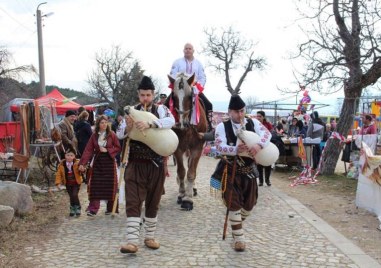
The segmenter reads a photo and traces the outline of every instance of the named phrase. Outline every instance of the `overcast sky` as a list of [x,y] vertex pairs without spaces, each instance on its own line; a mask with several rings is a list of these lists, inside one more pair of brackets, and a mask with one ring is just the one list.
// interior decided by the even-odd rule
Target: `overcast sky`
[[[290,52],[295,52],[297,41],[303,39],[303,35],[294,22],[298,16],[292,0],[248,0],[195,0],[191,1],[151,0],[128,1],[120,0],[53,0],[39,7],[43,14],[55,13],[43,20],[43,37],[46,84],[83,91],[88,88],[86,81],[89,74],[95,67],[95,54],[102,49],[109,49],[114,45],[119,45],[126,51],[132,51],[134,57],[139,60],[146,75],[152,76],[160,81],[164,92],[169,93],[167,78],[173,61],[183,55],[182,50],[185,43],[190,41],[194,46],[196,51],[195,56],[205,64],[207,79],[205,93],[212,102],[226,101],[231,97],[225,87],[224,77],[216,74],[207,66],[207,60],[200,53],[206,38],[202,30],[206,27],[226,27],[233,25],[235,29],[240,31],[243,37],[258,43],[256,53],[267,58],[268,66],[265,72],[251,72],[241,88],[243,99],[251,96],[261,101],[268,101],[285,98],[277,91],[277,87],[298,88],[292,72],[292,64],[288,59]],[[13,55],[17,65],[32,64],[38,69],[37,27],[35,15],[37,6],[44,1],[26,0],[0,0],[0,45],[5,46]],[[309,92],[313,102],[317,101],[334,105],[336,96],[332,97],[321,96],[316,92]],[[37,76],[27,76],[24,81],[39,80]],[[336,111],[335,106],[322,112],[329,113]],[[232,80],[235,87],[239,76],[233,76]],[[289,102],[295,102],[303,97],[292,97]]]

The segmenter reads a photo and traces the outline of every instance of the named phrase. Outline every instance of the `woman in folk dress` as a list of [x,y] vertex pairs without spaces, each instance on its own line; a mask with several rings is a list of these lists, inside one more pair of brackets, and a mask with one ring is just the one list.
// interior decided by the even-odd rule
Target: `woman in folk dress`
[[107,207],[106,214],[110,214],[112,210],[118,183],[117,177],[115,157],[121,150],[121,147],[118,139],[115,133],[111,130],[106,116],[102,115],[96,121],[95,130],[86,146],[79,163],[79,168],[81,172],[85,171],[85,165],[93,160],[93,167],[92,174],[89,179],[88,184],[89,205],[87,209],[87,216],[95,216],[99,209],[101,200],[107,200]]

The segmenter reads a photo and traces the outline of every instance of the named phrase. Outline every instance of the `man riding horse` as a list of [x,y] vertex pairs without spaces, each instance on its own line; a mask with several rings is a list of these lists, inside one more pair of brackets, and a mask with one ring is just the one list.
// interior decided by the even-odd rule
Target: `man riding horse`
[[194,58],[194,49],[192,44],[186,43],[183,50],[184,54],[184,57],[178,59],[173,62],[170,74],[174,79],[178,73],[185,73],[189,76],[195,74],[196,80],[195,78],[196,83],[193,86],[194,93],[200,98],[204,106],[207,116],[209,132],[212,130],[212,124],[213,108],[212,104],[206,97],[203,92],[206,81],[206,77],[203,66],[202,66],[201,62]]

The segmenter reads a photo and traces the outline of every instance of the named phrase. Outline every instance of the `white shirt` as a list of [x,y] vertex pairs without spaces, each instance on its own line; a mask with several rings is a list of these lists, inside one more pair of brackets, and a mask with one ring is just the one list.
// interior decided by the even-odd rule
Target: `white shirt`
[[107,143],[107,140],[105,139],[106,135],[106,131],[101,131],[103,132],[98,132],[98,145],[101,147],[105,147]]
[[[216,147],[217,151],[224,155],[233,155],[231,156],[237,155],[237,146],[235,145],[232,146],[227,144],[227,140],[226,136],[225,127],[223,121],[217,125],[215,132],[215,139]],[[255,133],[260,136],[260,140],[259,144],[264,148],[268,145],[272,136],[266,127],[260,123],[257,119],[253,118],[254,127]],[[242,124],[235,124],[231,119],[230,121],[233,126],[233,130],[235,135],[236,135],[238,129],[242,128]],[[244,118],[244,127],[247,122],[247,118]]]
[[170,74],[174,79],[178,73],[183,72],[190,76],[194,74],[195,72],[196,78],[196,82],[199,82],[204,88],[206,81],[206,77],[203,66],[202,66],[201,62],[196,59],[191,60],[193,61],[188,61],[185,57],[178,59],[173,62]]

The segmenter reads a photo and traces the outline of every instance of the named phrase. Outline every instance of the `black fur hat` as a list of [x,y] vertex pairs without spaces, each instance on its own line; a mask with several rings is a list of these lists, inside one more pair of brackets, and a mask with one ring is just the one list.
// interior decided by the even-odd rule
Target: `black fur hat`
[[228,109],[233,110],[239,110],[245,107],[246,105],[244,101],[243,101],[239,95],[232,95],[229,104]]
[[151,79],[148,77],[146,76],[145,75],[139,85],[138,89],[149,90],[155,90],[154,84],[153,84]]

